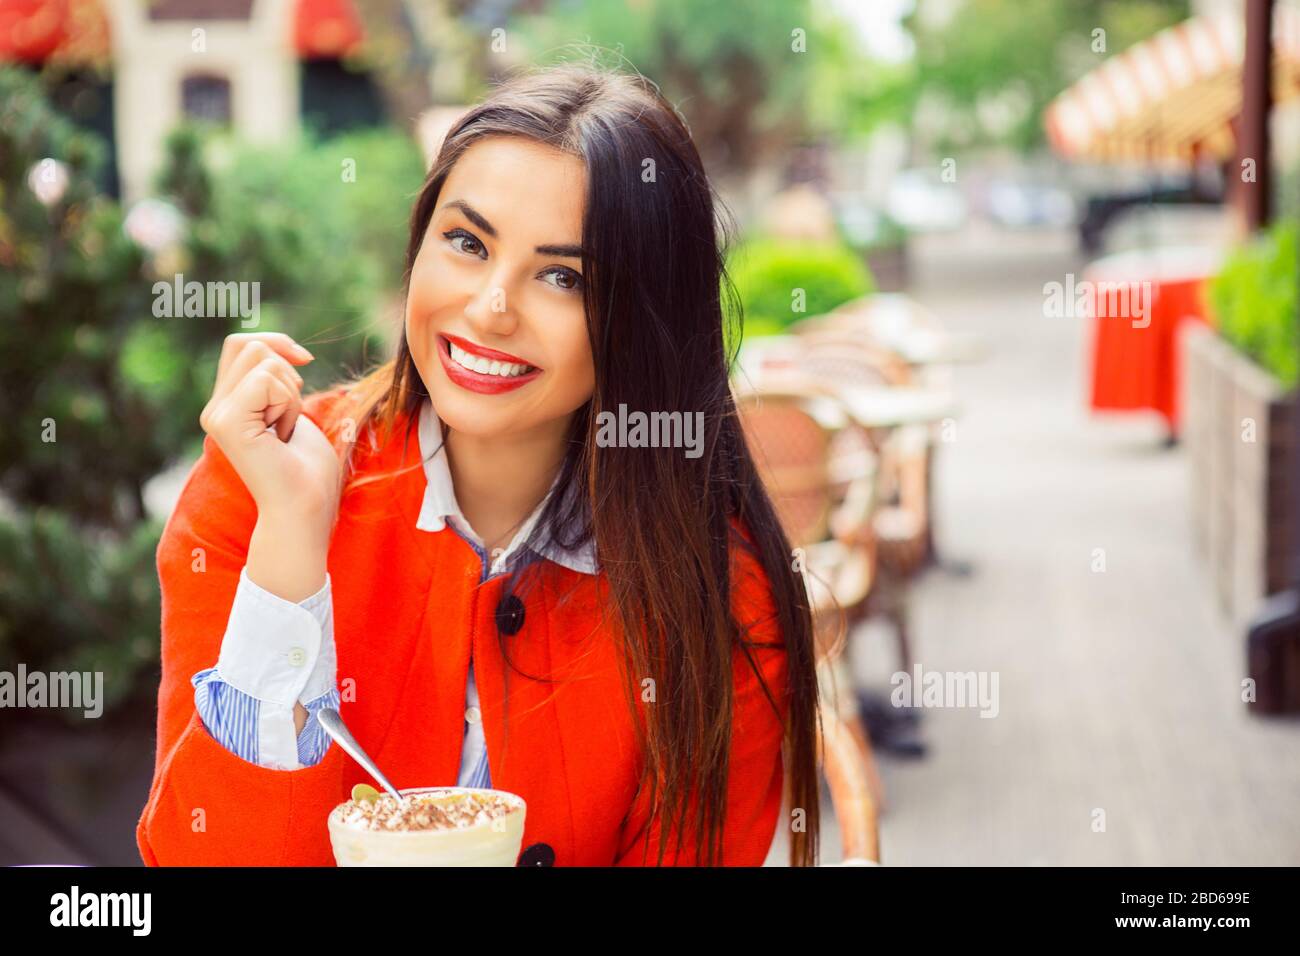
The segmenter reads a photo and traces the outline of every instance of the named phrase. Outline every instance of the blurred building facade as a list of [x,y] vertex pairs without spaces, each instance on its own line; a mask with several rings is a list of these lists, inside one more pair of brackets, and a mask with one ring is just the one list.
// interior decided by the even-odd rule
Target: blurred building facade
[[307,122],[325,132],[382,120],[382,102],[370,71],[349,59],[365,40],[363,22],[351,0],[44,0],[5,0],[0,16],[0,60],[36,69],[55,67],[53,85],[70,85],[65,104],[75,121],[108,139],[113,152],[111,191],[131,201],[146,195],[164,154],[166,134],[185,118],[225,125],[243,141],[269,144],[296,135]]

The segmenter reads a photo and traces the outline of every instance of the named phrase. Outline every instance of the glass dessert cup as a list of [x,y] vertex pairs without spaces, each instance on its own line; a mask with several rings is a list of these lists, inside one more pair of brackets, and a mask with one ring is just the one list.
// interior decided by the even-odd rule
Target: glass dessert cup
[[[344,801],[331,811],[327,823],[335,859],[339,866],[516,866],[521,847],[526,810],[525,801],[517,795],[502,790],[454,787],[405,788],[398,791],[405,797],[415,797],[419,803],[426,799],[440,807],[463,807],[468,800],[486,799],[508,804],[509,808],[502,815],[461,826],[441,826],[424,829],[408,828],[370,829],[343,819],[357,805],[353,800]],[[385,807],[396,804],[391,796],[384,793]]]

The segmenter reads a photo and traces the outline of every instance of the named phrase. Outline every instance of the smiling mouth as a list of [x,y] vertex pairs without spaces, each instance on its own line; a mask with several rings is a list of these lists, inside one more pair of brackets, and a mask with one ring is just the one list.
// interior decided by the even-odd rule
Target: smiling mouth
[[470,372],[508,380],[539,371],[537,367],[518,361],[512,361],[501,358],[506,353],[495,353],[491,356],[474,352],[457,343],[471,344],[462,340],[453,341],[449,336],[439,335],[439,341],[444,353],[455,365]]
[[446,376],[452,383],[471,392],[487,395],[500,395],[524,388],[543,374],[543,370],[524,362],[512,354],[489,348],[449,334],[439,334],[438,338],[439,358]]

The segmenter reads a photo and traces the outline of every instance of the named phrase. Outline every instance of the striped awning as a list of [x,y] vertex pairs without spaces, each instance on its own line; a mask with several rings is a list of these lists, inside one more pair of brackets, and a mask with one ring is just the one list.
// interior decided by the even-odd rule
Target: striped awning
[[[1070,159],[1106,161],[1189,160],[1198,157],[1230,159],[1236,154],[1235,121],[1241,110],[1244,49],[1244,19],[1238,15],[1196,17],[1163,31],[1103,63],[1056,97],[1043,114],[1049,141],[1057,152]],[[1273,93],[1275,103],[1300,95],[1300,7],[1281,2],[1275,6],[1273,34]]]

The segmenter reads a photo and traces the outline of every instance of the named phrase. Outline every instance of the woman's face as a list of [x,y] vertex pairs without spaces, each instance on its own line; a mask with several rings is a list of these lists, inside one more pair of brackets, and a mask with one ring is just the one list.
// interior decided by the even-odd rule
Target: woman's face
[[412,269],[405,318],[407,343],[439,417],[454,430],[483,437],[524,432],[548,425],[565,426],[569,416],[594,393],[595,374],[584,311],[580,245],[586,189],[586,169],[579,158],[521,137],[493,136],[477,141],[460,157],[445,180]]

